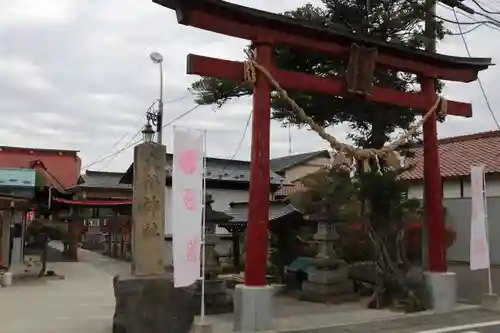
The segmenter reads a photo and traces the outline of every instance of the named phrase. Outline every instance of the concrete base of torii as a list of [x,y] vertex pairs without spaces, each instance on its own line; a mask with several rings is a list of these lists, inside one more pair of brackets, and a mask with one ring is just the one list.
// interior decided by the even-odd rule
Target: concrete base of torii
[[272,286],[263,286],[255,287],[253,286],[237,285],[234,292],[234,315],[233,328],[235,332],[267,332],[272,329],[273,315],[273,307],[272,302],[274,293]]
[[448,312],[453,310],[457,304],[457,278],[455,273],[451,272],[438,273],[432,272],[425,272],[424,276],[429,298],[430,307],[436,312]]

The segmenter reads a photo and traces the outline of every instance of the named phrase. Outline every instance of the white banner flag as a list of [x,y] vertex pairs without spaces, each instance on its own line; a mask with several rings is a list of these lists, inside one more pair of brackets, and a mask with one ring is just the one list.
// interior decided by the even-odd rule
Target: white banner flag
[[471,196],[472,200],[471,217],[470,242],[470,270],[488,269],[490,266],[490,259],[488,239],[486,205],[484,191],[484,166],[471,166]]
[[174,145],[172,187],[172,212],[171,216],[172,222],[173,249],[174,283],[175,287],[184,287],[192,285],[200,276],[200,260],[202,233],[203,171],[203,133],[198,131],[191,131],[174,128]]

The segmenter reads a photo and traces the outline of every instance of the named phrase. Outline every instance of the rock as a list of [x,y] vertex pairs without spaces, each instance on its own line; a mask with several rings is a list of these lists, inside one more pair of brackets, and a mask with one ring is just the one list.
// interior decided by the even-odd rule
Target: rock
[[413,266],[407,271],[406,276],[406,278],[408,282],[412,285],[419,285],[423,283],[424,283],[424,272],[422,268],[418,266]]
[[[234,310],[234,306],[232,293],[228,289],[224,280],[205,280],[205,313],[208,315],[213,314],[232,313]],[[201,300],[202,290],[201,281],[197,281],[193,287],[194,295],[193,307],[192,312],[197,315],[200,314],[201,306]]]
[[167,277],[122,277],[116,276],[113,280],[113,284],[116,303],[113,321],[113,333],[189,333],[194,320],[194,315],[192,311],[193,295],[188,289],[178,288],[174,288],[173,282]]

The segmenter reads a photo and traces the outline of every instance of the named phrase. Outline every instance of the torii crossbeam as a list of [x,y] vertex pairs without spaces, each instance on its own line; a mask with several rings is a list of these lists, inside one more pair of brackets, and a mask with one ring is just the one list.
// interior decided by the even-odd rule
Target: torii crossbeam
[[[340,26],[336,29],[315,26],[303,21],[218,0],[152,0],[160,5],[176,11],[177,20],[181,24],[251,41],[256,50],[256,61],[267,69],[285,89],[322,93],[338,96],[354,96],[373,101],[417,109],[423,111],[429,109],[436,99],[434,80],[439,79],[462,82],[471,82],[477,79],[478,72],[492,66],[490,58],[462,58],[431,53],[355,36]],[[253,107],[250,204],[246,257],[245,285],[259,287],[266,286],[267,246],[267,225],[269,206],[269,185],[270,167],[269,162],[270,140],[270,84],[262,74],[258,73],[253,92]],[[429,228],[429,270],[433,272],[445,272],[447,268],[445,256],[445,226],[442,205],[442,194],[439,155],[437,141],[437,121],[435,112],[424,124],[424,164],[426,211]],[[272,61],[276,44],[289,45],[331,54],[341,59],[350,60],[347,79],[316,76],[304,73],[277,69]],[[233,80],[240,83],[243,79],[243,63],[188,54],[188,73]],[[371,87],[375,65],[416,74],[421,78],[422,92],[408,93],[381,87]],[[455,116],[472,117],[472,109],[469,103],[448,101],[447,114]]]

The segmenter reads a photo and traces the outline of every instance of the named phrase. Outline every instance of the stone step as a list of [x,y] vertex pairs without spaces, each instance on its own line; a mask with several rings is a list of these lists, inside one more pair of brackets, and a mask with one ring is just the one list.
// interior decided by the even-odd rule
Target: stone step
[[321,284],[333,284],[344,283],[349,281],[348,276],[348,267],[344,267],[337,270],[321,270],[315,269],[308,272],[308,281],[311,282]]

